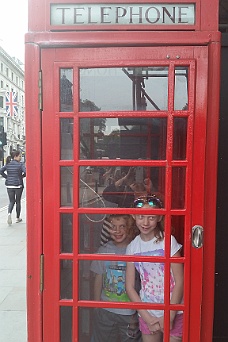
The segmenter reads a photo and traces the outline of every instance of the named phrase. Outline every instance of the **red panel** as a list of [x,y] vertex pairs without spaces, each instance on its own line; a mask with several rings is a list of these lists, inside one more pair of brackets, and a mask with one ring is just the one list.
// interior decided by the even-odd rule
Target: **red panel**
[[[154,3],[167,3],[165,4],[174,3],[196,3],[196,25],[187,29],[193,30],[207,31],[218,31],[218,18],[219,0],[197,0],[193,1],[185,0],[176,1],[170,0],[158,0]],[[60,3],[63,4],[76,4],[75,0],[65,0],[61,1],[55,0],[34,0],[31,2],[29,2],[29,32],[41,32],[53,30],[53,29],[50,25],[50,4]],[[89,27],[77,27],[75,30],[106,30],[142,30],[140,29],[153,31],[156,30],[174,30],[173,26],[169,26],[163,27],[154,25],[148,29],[148,26],[144,27],[134,26],[108,27],[98,26],[94,25]],[[146,3],[150,1],[146,0],[139,0],[136,2],[129,0],[121,1],[123,0],[118,0],[114,2],[111,0],[107,1],[91,0],[90,3],[100,3],[104,4],[115,3]],[[63,31],[64,30],[72,30],[72,26],[70,27],[55,27],[55,30]],[[174,28],[177,30],[186,30],[186,26],[179,26]],[[82,0],[78,0],[77,3],[86,3]]]
[[219,41],[220,33],[211,31],[203,32],[198,31],[196,32],[178,32],[174,31],[166,32],[142,32],[137,31],[129,32],[117,32],[119,31],[109,32],[102,31],[100,32],[68,32],[34,33],[30,33],[26,35],[26,42],[39,44],[42,47],[64,47],[71,46],[69,47],[102,46],[162,46],[177,45],[175,46],[184,45],[182,46],[191,45],[207,45],[212,41]]
[[203,31],[218,31],[219,19],[219,0],[203,0],[205,1],[201,1],[201,19],[200,30]]
[[25,59],[26,65],[25,73],[26,103],[26,138],[27,142],[26,157],[26,166],[27,170],[26,185],[27,211],[27,306],[28,328],[28,341],[42,341],[42,294],[40,290],[40,256],[43,252],[42,237],[42,185],[41,172],[42,166],[41,157],[41,117],[38,102],[38,72],[40,69],[39,61],[40,52],[38,46],[27,44]]
[[28,30],[29,32],[33,31],[35,32],[44,31],[46,26],[46,19],[47,21],[46,11],[47,5],[46,7],[47,1],[45,0],[34,0],[32,1],[28,1]]
[[207,234],[205,236],[204,261],[203,283],[207,285],[207,290],[203,292],[202,321],[202,330],[201,341],[204,342],[210,341],[213,331],[214,296],[215,249],[216,233],[216,211],[217,177],[218,132],[219,116],[220,80],[220,43],[215,43],[209,46],[209,74],[208,74],[210,86],[208,90],[208,107],[207,130],[206,158],[205,175],[205,226],[207,230]]
[[[65,162],[59,163],[59,144],[58,101],[54,101],[58,96],[58,67],[88,66],[121,65],[145,65],[149,61],[154,65],[170,65],[171,80],[169,87],[170,92],[169,99],[169,110],[171,114],[173,109],[172,85],[174,65],[190,65],[189,84],[190,113],[189,120],[189,146],[187,152],[187,161],[191,170],[192,150],[194,154],[193,173],[189,172],[187,176],[186,203],[187,207],[185,241],[186,248],[184,261],[185,265],[186,286],[185,293],[185,311],[190,307],[190,341],[200,341],[199,323],[201,316],[203,249],[194,250],[190,246],[191,226],[195,224],[204,225],[204,180],[205,158],[206,124],[207,74],[207,48],[167,48],[144,48],[135,50],[134,48],[118,49],[78,49],[77,54],[71,49],[44,50],[42,54],[42,67],[44,74],[44,104],[43,139],[44,191],[44,215],[45,229],[44,233],[45,273],[44,306],[44,335],[46,340],[58,340],[59,336],[59,265],[60,256],[59,251],[59,192],[58,185],[60,184],[59,173],[56,168],[60,165],[65,165]],[[92,259],[94,255],[77,255],[78,247],[77,234],[74,239],[75,277],[77,276],[78,259]],[[197,61],[197,78],[196,89],[202,89],[197,93],[194,101],[195,87],[194,79],[195,75],[194,61],[188,60],[189,56],[193,59],[193,52]],[[78,314],[76,309],[78,296],[77,279],[74,278],[74,315]],[[167,161],[172,166],[172,139],[170,139],[167,154]],[[171,194],[171,174],[167,172],[166,193]],[[74,173],[74,188],[75,198],[78,198],[77,174]],[[170,197],[166,196],[167,219],[170,214]],[[169,136],[172,137],[172,115],[170,115],[168,127]],[[194,134],[194,149],[191,150],[193,122],[196,128]],[[74,209],[76,219],[78,211],[82,213],[89,210],[76,207]],[[77,113],[82,117],[88,117],[91,113]],[[188,323],[186,320],[185,331],[185,336],[188,336]],[[193,191],[191,179],[194,179],[194,187],[201,192]],[[91,161],[82,160],[80,164],[89,165]],[[88,302],[80,301],[79,306],[87,306]],[[99,306],[98,302],[90,302],[89,306]],[[76,165],[78,158],[78,149],[74,157]],[[192,221],[190,212],[191,202],[193,202],[192,213]],[[71,255],[62,255],[61,258],[71,258]],[[75,71],[75,83],[77,88],[77,72]],[[71,301],[64,300],[65,305],[70,305]],[[193,111],[195,111],[195,121],[192,121]],[[176,56],[180,56],[180,61],[175,62]],[[101,112],[95,116],[108,115]],[[75,325],[74,334],[77,334],[77,325]],[[97,165],[105,162],[96,160]],[[172,61],[166,59],[168,53]],[[47,150],[47,146],[52,146],[51,150]],[[106,303],[107,307],[115,304]],[[151,56],[156,59],[152,63]],[[188,284],[188,280],[192,282],[190,287]],[[75,128],[75,136],[77,136],[76,127],[76,123]],[[51,310],[54,315],[49,315]],[[75,316],[72,321],[77,321]],[[65,117],[69,114],[61,114]],[[90,212],[96,212],[95,208]],[[110,259],[114,259],[113,255]]]
[[[62,61],[64,67],[75,61],[75,47],[91,46],[90,48],[79,50],[79,61],[76,65],[85,65],[96,66],[97,62],[112,65],[113,58],[120,64],[125,60],[131,65],[139,64],[142,58],[147,61],[151,59],[150,51],[153,51],[153,57],[159,65],[168,63],[168,57],[173,63],[179,56],[183,59],[197,59],[197,77],[196,88],[190,89],[190,96],[195,96],[196,106],[189,109],[198,111],[196,121],[189,117],[191,121],[189,130],[196,125],[194,132],[194,149],[188,148],[188,162],[193,151],[193,174],[187,174],[187,179],[194,179],[194,191],[191,196],[186,196],[187,208],[193,203],[192,212],[186,213],[186,225],[188,233],[185,237],[186,252],[185,267],[186,282],[190,284],[186,289],[185,308],[190,307],[190,331],[187,321],[185,327],[185,337],[190,332],[189,341],[210,342],[212,338],[214,282],[216,191],[219,84],[219,67],[220,35],[217,31],[218,27],[218,0],[196,0],[197,8],[197,21],[194,32],[179,32],[175,31],[159,32],[115,32],[50,32],[49,19],[49,3],[58,3],[62,1],[34,0],[29,2],[29,32],[26,37],[26,106],[27,170],[27,212],[28,246],[27,292],[28,304],[28,341],[43,341],[42,319],[45,323],[44,328],[45,341],[59,341],[59,282],[52,279],[59,279],[59,272],[55,267],[59,261],[59,204],[55,199],[60,197],[55,187],[59,182],[59,173],[54,170],[59,162],[59,127],[58,118],[53,119],[53,108],[56,113],[58,90],[52,83],[59,84],[55,71],[59,65],[54,66],[54,61]],[[42,127],[44,140],[41,142],[41,114],[38,108],[38,72],[40,68],[40,47],[50,48],[61,47],[61,49],[43,50],[42,54],[45,73],[44,91],[47,95],[45,104],[45,123]],[[42,304],[43,295],[40,291],[40,256],[43,252],[43,218],[47,228],[55,223],[56,235],[49,229],[44,230],[45,252],[45,280],[44,297],[48,298],[44,303],[44,316]],[[201,224],[205,230],[205,240],[204,249],[194,250],[190,245],[191,227],[195,224]],[[166,193],[171,194],[171,174],[167,174]],[[77,198],[78,178],[75,172],[74,177],[74,197]],[[209,45],[209,67],[207,63],[207,47],[194,47],[189,45]],[[42,213],[43,189],[45,193],[45,217]],[[77,321],[78,310],[74,305],[73,320]],[[193,185],[189,182],[185,193],[190,194]],[[78,239],[74,238],[74,250],[78,250]],[[42,163],[45,175],[43,185],[41,175]],[[74,286],[74,298],[77,299],[78,288]],[[171,0],[164,1],[158,0],[157,3],[173,3]],[[170,117],[169,133],[172,133],[172,122]],[[144,50],[136,49],[132,46],[144,46]],[[201,294],[203,298],[202,313],[200,306]],[[75,3],[75,0],[68,0],[61,3]],[[92,55],[96,53],[96,60],[91,62]],[[73,159],[78,160],[78,148]],[[199,195],[199,189],[204,190],[205,186],[205,193]],[[202,331],[200,336],[199,325],[201,320]],[[171,161],[171,149],[167,155]],[[169,108],[172,108],[172,101],[170,97]],[[205,286],[202,294],[201,281]],[[153,30],[160,30],[161,28],[153,26]],[[178,1],[189,4],[188,0]],[[79,302],[86,307],[88,303]],[[93,302],[91,306],[100,306]],[[97,0],[93,0],[94,3],[101,3]],[[83,213],[84,208],[77,211]],[[78,80],[75,75],[75,85]],[[166,27],[168,31],[173,27]],[[122,48],[129,46],[129,50]],[[114,3],[111,0],[105,3]],[[115,3],[124,3],[121,0]],[[197,279],[196,283],[190,280]],[[138,4],[146,1],[140,0]],[[92,27],[96,30],[100,27]],[[133,3],[129,0],[124,2]],[[209,80],[207,84],[207,73]],[[77,334],[76,329],[73,334]]]
[[[59,246],[59,216],[58,212],[59,206],[59,186],[55,186],[59,184],[59,171],[56,166],[56,162],[59,158],[59,132],[58,121],[55,117],[54,106],[58,104],[53,87],[54,75],[54,65],[52,62],[47,69],[43,64],[42,67],[44,80],[43,89],[44,94],[48,94],[48,96],[44,96],[43,106],[45,109],[44,113],[45,117],[42,123],[43,139],[42,143],[43,157],[43,170],[44,176],[43,180],[44,200],[43,199],[44,209],[43,215],[44,223],[44,252],[45,258],[44,269],[45,279],[43,312],[44,328],[44,336],[47,341],[58,341],[60,326],[56,323],[59,319],[53,321],[53,316],[59,317],[59,308],[58,304],[59,296]],[[42,53],[43,55],[42,64],[46,61],[55,59],[55,50],[46,50]],[[46,300],[48,296],[50,300]],[[48,303],[52,303],[51,307]],[[54,278],[56,281],[52,282]],[[49,284],[52,284],[50,288]]]

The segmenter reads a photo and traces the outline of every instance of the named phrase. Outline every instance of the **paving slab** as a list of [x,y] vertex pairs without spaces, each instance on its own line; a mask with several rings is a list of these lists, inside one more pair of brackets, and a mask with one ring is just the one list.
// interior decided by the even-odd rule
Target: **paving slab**
[[13,223],[10,227],[7,223],[7,207],[1,208],[0,213],[0,342],[27,342],[26,292],[26,204],[25,200],[22,200],[22,222],[18,223],[15,222],[15,208],[12,215]]

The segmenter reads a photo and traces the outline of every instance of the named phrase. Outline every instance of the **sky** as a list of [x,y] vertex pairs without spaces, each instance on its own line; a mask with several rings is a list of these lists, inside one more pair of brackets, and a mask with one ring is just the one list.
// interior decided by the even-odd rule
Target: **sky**
[[24,63],[24,36],[28,29],[28,8],[27,10],[28,4],[28,0],[0,0],[0,18],[1,16],[0,23],[0,45],[11,57],[15,57]]

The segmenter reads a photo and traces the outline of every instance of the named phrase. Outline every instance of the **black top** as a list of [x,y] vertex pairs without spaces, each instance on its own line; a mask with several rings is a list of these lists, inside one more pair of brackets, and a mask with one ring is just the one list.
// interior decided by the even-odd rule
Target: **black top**
[[27,176],[26,175],[26,172],[25,165],[22,163],[15,160],[12,160],[11,162],[3,166],[0,170],[0,174],[6,179],[5,184],[7,186],[12,186],[10,187],[16,186],[14,187],[22,186],[23,188],[23,177]]

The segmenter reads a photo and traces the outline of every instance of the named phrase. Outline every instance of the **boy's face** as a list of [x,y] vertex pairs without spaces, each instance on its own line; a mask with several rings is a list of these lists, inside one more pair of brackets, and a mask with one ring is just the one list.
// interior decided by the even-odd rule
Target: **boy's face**
[[112,218],[111,224],[112,222],[112,227],[110,230],[110,235],[114,242],[114,244],[120,246],[118,247],[125,246],[128,244],[127,228],[126,221],[124,218],[119,217],[117,218]]

